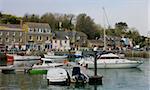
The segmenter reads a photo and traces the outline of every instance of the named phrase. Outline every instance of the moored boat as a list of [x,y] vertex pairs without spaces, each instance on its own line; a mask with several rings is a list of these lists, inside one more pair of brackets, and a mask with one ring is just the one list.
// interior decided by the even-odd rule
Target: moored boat
[[62,66],[65,64],[63,63],[54,63],[52,60],[52,59],[41,58],[41,61],[38,63],[33,65],[32,67],[33,68],[28,71],[30,74],[47,74],[47,70],[50,68]]
[[45,59],[46,58],[55,59],[63,59],[67,58],[67,56],[63,56],[53,55],[48,55],[44,54]]
[[[143,63],[143,61],[136,61],[125,59],[123,59],[119,58],[119,56],[115,54],[111,53],[107,53],[109,54],[103,54],[97,58],[97,68],[133,68],[137,67]],[[88,68],[94,68],[94,58],[88,59],[84,59],[83,57],[83,59],[79,61],[79,64],[83,66],[86,66]]]
[[67,58],[67,56],[63,56],[55,55],[54,52],[50,51],[52,52],[47,52],[47,54],[44,54],[45,59],[46,58],[53,59],[63,59]]
[[7,57],[13,57],[13,61],[12,59],[13,63],[13,65],[16,66],[29,65],[31,65],[35,63],[42,58],[39,56],[22,56],[15,54],[7,54]]
[[70,77],[68,73],[65,69],[61,68],[50,68],[47,73],[47,81],[49,86],[49,84],[62,85],[69,85],[70,83]]

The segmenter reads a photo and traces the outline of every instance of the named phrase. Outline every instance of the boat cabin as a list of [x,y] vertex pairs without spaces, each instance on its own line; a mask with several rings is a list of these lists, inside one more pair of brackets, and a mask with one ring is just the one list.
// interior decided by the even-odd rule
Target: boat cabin
[[120,59],[120,57],[119,56],[112,53],[108,53],[110,54],[104,54],[98,57],[97,59]]

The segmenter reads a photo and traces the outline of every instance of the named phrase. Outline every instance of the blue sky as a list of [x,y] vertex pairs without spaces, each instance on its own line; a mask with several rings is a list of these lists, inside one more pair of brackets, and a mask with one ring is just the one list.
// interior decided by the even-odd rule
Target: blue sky
[[85,13],[90,16],[98,24],[104,25],[103,17],[103,13],[102,8],[104,6],[107,13],[108,19],[111,26],[114,26],[116,22],[120,22],[121,21],[125,22],[130,26],[128,27],[133,27],[137,29],[140,33],[141,34],[146,36],[148,32],[150,29],[150,23],[148,23],[148,17],[150,14],[148,14],[150,3],[149,0],[0,0],[0,11],[7,13],[14,14],[12,15],[22,16],[27,13],[32,14],[32,13],[41,15],[47,12],[58,13],[62,13],[73,14],[77,15],[81,13]]

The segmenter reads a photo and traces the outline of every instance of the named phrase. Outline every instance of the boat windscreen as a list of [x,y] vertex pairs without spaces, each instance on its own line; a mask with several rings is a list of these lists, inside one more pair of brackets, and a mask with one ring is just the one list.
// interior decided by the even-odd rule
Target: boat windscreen
[[119,59],[119,57],[100,57],[100,59]]
[[52,61],[45,61],[45,63],[52,63]]

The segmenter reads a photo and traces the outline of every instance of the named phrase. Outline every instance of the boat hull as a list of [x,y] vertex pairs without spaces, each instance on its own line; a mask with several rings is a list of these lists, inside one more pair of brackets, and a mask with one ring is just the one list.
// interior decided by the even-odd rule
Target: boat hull
[[[97,66],[97,68],[104,68],[102,69],[109,68],[114,68],[118,69],[125,68],[135,68],[139,66],[141,64],[139,63],[116,63],[118,64],[112,63],[98,63]],[[87,64],[87,66],[86,64],[87,68],[94,68],[94,64]]]
[[66,56],[61,56],[49,55],[44,55],[45,58],[56,59],[64,59],[68,57]]
[[65,86],[70,84],[69,81],[69,79],[64,80],[60,81],[55,82],[57,81],[54,82],[47,79],[48,85],[64,85]]
[[35,74],[33,75],[42,74],[47,74],[47,70],[37,70],[31,69],[33,70],[29,70],[29,74],[33,74],[31,75]]

